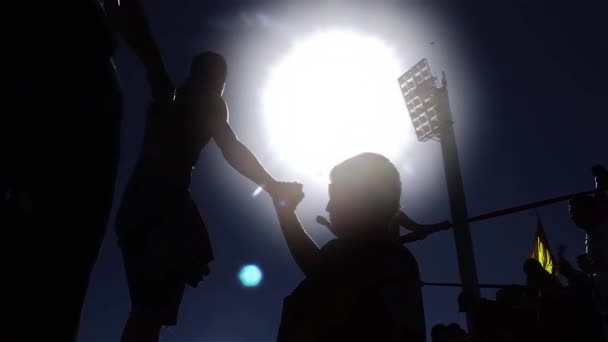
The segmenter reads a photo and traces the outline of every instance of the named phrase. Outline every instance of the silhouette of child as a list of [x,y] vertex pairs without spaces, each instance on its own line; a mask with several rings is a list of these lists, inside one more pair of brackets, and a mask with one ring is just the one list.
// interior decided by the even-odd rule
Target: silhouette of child
[[275,202],[278,217],[289,248],[296,262],[307,277],[284,301],[281,325],[278,334],[278,341],[426,341],[425,322],[418,265],[410,251],[395,241],[391,222],[398,210],[401,192],[400,176],[394,165],[386,158],[378,154],[364,153],[342,162],[330,172],[329,201],[326,208],[331,222],[329,229],[338,237],[319,248],[304,230],[294,212],[296,206],[305,197],[302,191],[291,193],[287,205]]

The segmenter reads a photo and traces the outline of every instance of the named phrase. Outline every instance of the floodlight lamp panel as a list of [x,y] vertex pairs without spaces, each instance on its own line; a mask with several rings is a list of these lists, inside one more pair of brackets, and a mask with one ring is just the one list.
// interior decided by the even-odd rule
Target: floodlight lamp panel
[[413,101],[408,101],[407,103],[406,101],[406,106],[411,116],[411,113],[415,111],[415,107],[413,103]]
[[436,78],[432,74],[426,58],[423,58],[398,79],[401,90],[403,96],[414,127],[415,133],[419,141],[425,141],[436,138],[439,134],[439,130],[440,122],[438,114],[438,89],[435,83]]
[[412,118],[412,123],[415,129],[418,129],[421,125],[420,120],[418,118],[414,118],[413,120]]
[[433,129],[434,130],[438,130],[439,128],[439,120],[438,122],[437,118],[431,118],[430,122],[431,126]]

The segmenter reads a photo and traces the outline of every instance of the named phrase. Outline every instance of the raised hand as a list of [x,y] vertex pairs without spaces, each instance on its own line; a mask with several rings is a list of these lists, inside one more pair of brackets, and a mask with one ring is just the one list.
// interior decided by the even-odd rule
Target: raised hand
[[303,185],[299,183],[295,182],[277,182],[271,188],[267,189],[270,194],[277,209],[291,210],[295,210],[298,204],[304,199],[305,195],[303,191]]

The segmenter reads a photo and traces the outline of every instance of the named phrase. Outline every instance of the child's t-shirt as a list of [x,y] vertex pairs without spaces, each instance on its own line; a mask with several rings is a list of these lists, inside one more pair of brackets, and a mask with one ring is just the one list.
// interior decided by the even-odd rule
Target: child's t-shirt
[[336,239],[326,244],[321,250],[319,261],[315,269],[284,301],[281,325],[277,341],[340,341],[344,340],[379,341],[424,341],[426,336],[420,277],[417,263],[414,257],[408,249],[390,241],[344,241]]

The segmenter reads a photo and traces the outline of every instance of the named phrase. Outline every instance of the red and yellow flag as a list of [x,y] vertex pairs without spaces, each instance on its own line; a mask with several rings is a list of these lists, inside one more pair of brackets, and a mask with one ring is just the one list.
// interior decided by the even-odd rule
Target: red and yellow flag
[[535,235],[533,249],[532,247],[531,257],[539,262],[544,269],[552,275],[556,269],[554,259],[550,249],[550,246],[546,238],[543,225],[539,217],[537,217],[537,227]]

